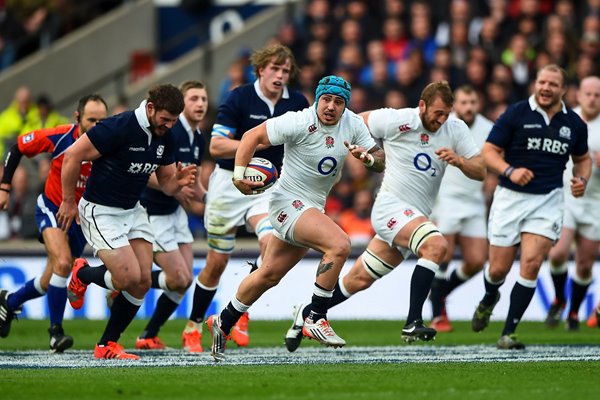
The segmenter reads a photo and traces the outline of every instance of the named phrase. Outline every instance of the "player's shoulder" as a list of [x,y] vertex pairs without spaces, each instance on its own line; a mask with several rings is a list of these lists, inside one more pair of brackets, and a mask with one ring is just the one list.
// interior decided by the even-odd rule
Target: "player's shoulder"
[[467,124],[461,119],[454,116],[449,116],[449,117],[445,124],[443,125],[445,126],[447,130],[460,133],[465,132],[465,133],[469,132],[469,129]]
[[569,121],[570,124],[574,124],[576,127],[581,129],[587,126],[586,122],[581,118],[580,114],[578,114],[575,110],[568,108],[567,109],[567,117]]

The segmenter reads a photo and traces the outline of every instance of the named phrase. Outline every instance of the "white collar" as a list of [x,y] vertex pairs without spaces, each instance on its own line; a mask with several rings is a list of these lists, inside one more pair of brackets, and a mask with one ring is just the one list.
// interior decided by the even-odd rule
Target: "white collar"
[[135,115],[139,125],[142,129],[148,136],[148,144],[151,144],[152,134],[150,130],[150,123],[147,116],[146,105],[148,101],[144,100],[140,104],[140,106],[134,110]]

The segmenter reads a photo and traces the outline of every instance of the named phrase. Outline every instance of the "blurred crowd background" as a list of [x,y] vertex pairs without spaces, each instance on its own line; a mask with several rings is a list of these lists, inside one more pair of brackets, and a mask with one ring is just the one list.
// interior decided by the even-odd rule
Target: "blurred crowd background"
[[[304,93],[310,102],[314,101],[314,90],[320,77],[330,74],[341,75],[352,84],[352,97],[349,108],[356,113],[380,107],[416,107],[421,90],[430,81],[447,80],[453,88],[466,84],[473,86],[479,94],[482,114],[494,122],[511,102],[527,98],[538,67],[554,62],[568,70],[569,80],[565,101],[568,107],[577,106],[575,95],[580,79],[597,74],[600,43],[600,0],[411,0],[305,0],[301,12],[280,27],[270,40],[280,42],[291,48],[300,67],[300,73],[290,84]],[[126,1],[110,0],[0,0],[0,70],[35,51],[41,51],[55,39],[72,31]],[[342,179],[334,188],[328,199],[326,210],[350,235],[354,245],[363,246],[373,234],[370,222],[370,210],[380,178],[370,173],[352,159],[348,159]],[[34,219],[35,201],[45,180],[49,163],[47,159],[39,158],[31,162],[23,162],[13,181],[12,203],[8,211],[0,213],[0,240],[38,237]],[[25,85],[14,93],[13,103],[0,113],[0,156],[13,143],[16,136],[38,128],[72,121],[72,116],[57,115],[53,110],[52,100],[48,94],[31,95],[36,90]],[[203,127],[204,134],[209,137],[217,106],[233,87],[254,81],[249,59],[252,49],[239,49],[239,57],[230,65],[227,78],[221,83],[219,93],[209,93],[212,110]],[[201,216],[191,216],[190,221],[198,238],[204,235]],[[128,106],[124,98],[113,112],[119,112]]]

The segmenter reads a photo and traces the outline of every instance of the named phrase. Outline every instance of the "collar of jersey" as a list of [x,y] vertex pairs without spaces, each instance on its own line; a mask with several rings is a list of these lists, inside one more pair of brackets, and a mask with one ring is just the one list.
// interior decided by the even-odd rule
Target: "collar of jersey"
[[147,116],[146,109],[146,105],[147,101],[143,100],[138,108],[134,112],[139,125],[144,131],[148,137],[148,144],[150,145],[152,137],[152,133],[149,129],[150,123]]

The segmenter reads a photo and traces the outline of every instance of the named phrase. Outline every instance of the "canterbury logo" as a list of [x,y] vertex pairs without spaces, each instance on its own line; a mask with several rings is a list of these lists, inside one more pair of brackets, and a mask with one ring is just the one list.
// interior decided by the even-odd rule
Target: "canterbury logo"
[[403,133],[409,131],[410,129],[410,128],[409,124],[403,124],[399,126],[399,131]]

